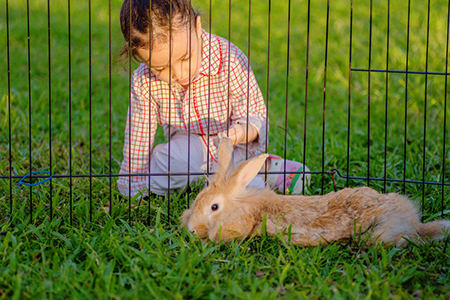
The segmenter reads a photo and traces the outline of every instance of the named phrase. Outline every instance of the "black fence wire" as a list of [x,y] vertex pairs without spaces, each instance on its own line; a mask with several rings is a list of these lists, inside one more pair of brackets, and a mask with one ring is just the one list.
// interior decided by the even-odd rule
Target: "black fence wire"
[[[283,43],[273,42],[278,36],[272,30],[281,6],[267,0],[264,25],[255,25],[255,1],[245,2],[249,20],[234,19],[233,2],[193,1],[192,6],[207,8],[206,26],[210,41],[216,14],[224,15],[229,25],[222,35],[232,42],[235,37],[248,43],[240,45],[257,75],[258,82],[265,87],[266,118],[284,117],[270,130],[283,126],[281,136],[274,147],[282,150],[282,158],[295,158],[307,166],[313,165],[312,171],[293,172],[285,169],[264,174],[302,174],[306,186],[305,175],[311,174],[313,185],[306,188],[307,193],[324,193],[334,189],[361,184],[373,186],[384,192],[395,191],[420,196],[422,210],[427,206],[427,196],[437,192],[432,187],[439,187],[439,218],[449,214],[450,200],[448,189],[450,185],[447,113],[450,2],[428,0],[425,11],[415,11],[418,1],[408,0],[401,4],[407,16],[406,36],[392,36],[393,24],[392,0],[383,1],[385,22],[374,29],[374,18],[380,18],[379,1],[365,1],[364,14],[353,0],[346,1],[346,19],[333,20],[333,3],[322,1],[320,14],[313,14],[312,8],[315,4],[308,0],[300,15],[293,6],[297,1],[285,0]],[[150,177],[167,176],[170,191],[170,176],[187,176],[189,183],[192,176],[213,174],[208,157],[206,174],[188,170],[184,173],[171,172],[170,154],[167,173],[157,173],[149,167],[144,173],[118,174],[122,158],[123,134],[126,113],[121,109],[116,110],[117,101],[125,102],[132,87],[133,62],[130,51],[124,72],[116,61],[117,44],[124,44],[117,26],[121,1],[94,3],[87,1],[87,63],[82,66],[74,43],[84,31],[79,31],[80,21],[75,19],[80,9],[74,1],[59,3],[50,0],[37,2],[5,0],[0,24],[2,55],[4,59],[1,81],[2,110],[0,188],[2,222],[9,219],[24,203],[31,223],[38,217],[53,218],[60,215],[61,207],[66,207],[65,214],[72,224],[76,218],[74,211],[82,211],[88,222],[94,222],[99,205],[112,215],[119,202],[126,203],[128,220],[133,219],[134,208],[146,202],[145,220],[150,223],[156,211],[163,206],[169,221],[177,205],[186,207],[198,191],[188,183],[185,195],[166,195],[159,203],[156,195],[133,198],[119,195],[116,184],[118,177],[146,176],[150,187]],[[335,115],[330,111],[337,83],[346,94],[335,96],[344,99],[346,115],[341,125],[347,140],[340,147],[346,155],[331,164],[329,146],[336,123],[328,124]],[[440,55],[442,70],[430,69],[430,59],[437,60],[429,45],[436,32],[430,31],[438,10],[446,18],[438,33],[444,35],[445,53]],[[278,53],[285,53],[284,99],[269,88],[282,66],[271,64],[275,47]],[[336,46],[331,51],[329,43],[336,25],[343,23],[349,28],[346,40],[338,42],[347,45],[349,52],[336,52]],[[424,70],[410,69],[412,48],[420,38],[426,39]],[[374,132],[374,116],[381,98],[384,102],[382,119],[382,150],[373,150],[374,139],[380,139],[380,135]],[[101,33],[93,22],[98,18],[105,18],[107,42],[101,54],[94,44]],[[355,134],[353,114],[357,111],[365,111],[366,132]],[[107,56],[102,65],[106,78],[101,85],[93,76],[93,68],[100,55]],[[313,119],[320,120],[320,146],[312,145],[317,139],[308,134]],[[410,135],[411,121],[417,122],[417,116],[422,117],[422,136]],[[76,190],[83,180],[88,180],[86,199],[82,203]],[[423,107],[414,102],[415,111],[411,107],[411,89],[416,97],[422,86]],[[79,76],[87,76],[87,91],[81,96],[77,83]],[[348,58],[344,67],[329,62],[329,57],[338,55]],[[346,81],[330,82],[330,72],[347,73]],[[98,108],[106,113],[107,126],[101,126],[95,120]],[[308,146],[320,151],[320,163],[311,163]],[[264,54],[254,52],[253,43],[261,43],[262,38],[254,38],[264,32]],[[42,42],[45,36],[47,53],[33,54],[34,45]],[[399,43],[406,43],[402,56],[404,69],[391,56],[398,57]],[[311,60],[318,56],[323,58],[321,71],[311,69]],[[299,28],[291,22],[304,19],[302,43],[298,46]],[[385,66],[374,65],[373,59],[382,47]],[[292,72],[303,72],[303,82],[294,82],[303,89],[293,87]],[[368,41],[367,54],[360,57],[361,47],[353,44],[362,39]],[[351,159],[355,151],[365,151],[365,161],[356,163]],[[63,98],[64,116],[55,116],[55,104]],[[22,54],[17,40],[26,37],[26,57],[18,59]],[[48,104],[47,113],[41,113],[39,119],[33,118],[45,99]],[[20,13],[26,15],[26,33],[22,33],[18,20]],[[54,86],[55,78],[65,76],[67,83],[64,88]],[[96,160],[98,152],[108,151],[101,168]],[[417,140],[421,142],[421,148],[412,159],[409,144],[418,147]],[[401,152],[402,161],[391,162],[389,154]],[[106,147],[96,148],[96,141],[106,135]],[[435,165],[430,177],[427,159],[431,154]],[[292,123],[299,123],[303,132],[289,132]],[[390,127],[394,122],[403,122],[403,133]],[[47,90],[43,94],[34,86],[46,81]],[[405,114],[391,116],[392,105],[401,109]],[[42,64],[37,61],[46,55],[47,71],[41,70]],[[310,112],[310,106],[316,104],[321,99],[321,110]],[[304,48],[302,58],[292,50],[293,46]],[[82,160],[83,168],[74,169],[75,157]],[[422,161],[421,167],[410,167],[410,160]],[[373,30],[384,32],[386,39],[382,42]],[[53,7],[67,14],[59,17],[52,13]],[[392,75],[403,84],[402,89],[392,83]],[[267,135],[265,152],[271,152],[272,146]],[[106,99],[100,108],[96,101],[100,94]],[[439,96],[429,92],[441,83]],[[51,176],[33,172],[44,169],[52,172]],[[62,66],[56,63],[63,54],[67,60]],[[81,108],[79,100],[84,96],[88,107]],[[65,53],[56,46],[58,42],[67,45]],[[284,101],[284,112],[277,111],[281,106],[274,101]],[[31,23],[38,19],[46,23],[37,27]],[[397,99],[404,95],[403,103],[390,101],[390,97]],[[429,125],[441,128],[439,134],[430,130]],[[17,186],[21,179],[28,184],[28,188]],[[375,164],[382,165],[382,171],[370,169]],[[27,151],[19,150],[15,145],[27,145]],[[304,69],[298,70],[298,59],[302,59]],[[79,134],[81,122],[88,133]],[[411,18],[413,13],[422,16],[420,21]],[[310,45],[321,42],[322,51]],[[225,11],[214,11],[215,6],[226,7]],[[322,24],[320,36],[314,22]],[[321,84],[311,74],[321,74]],[[321,97],[309,95],[321,89]],[[18,112],[26,101],[28,110]],[[38,10],[47,14],[31,17]],[[374,78],[384,82],[384,87],[374,82]],[[122,88],[120,97],[116,96],[118,85]],[[67,118],[63,126],[58,125],[61,118]],[[22,81],[18,76],[26,76],[26,86]],[[64,133],[68,141],[58,141]],[[31,184],[50,179],[39,186]],[[300,100],[304,111],[297,111]],[[248,111],[250,89],[248,87],[247,106]],[[22,119],[24,124],[17,125],[17,119]],[[290,146],[294,140],[301,146]],[[417,27],[425,28],[425,36]],[[407,177],[419,173],[417,179]],[[127,84],[118,83],[127,77]],[[438,99],[440,104],[430,110]],[[208,104],[208,116],[213,114]],[[355,144],[365,145],[355,150]],[[191,154],[188,146],[188,166]],[[16,67],[23,72],[17,76]],[[47,150],[48,160],[42,158]],[[208,118],[208,137],[211,122]],[[356,8],[359,18],[354,20]],[[398,168],[401,172],[394,172],[391,168]],[[190,85],[186,94],[192,94]],[[87,111],[88,117],[79,116]],[[415,192],[407,191],[410,185]],[[412,25],[415,21],[424,23]]]

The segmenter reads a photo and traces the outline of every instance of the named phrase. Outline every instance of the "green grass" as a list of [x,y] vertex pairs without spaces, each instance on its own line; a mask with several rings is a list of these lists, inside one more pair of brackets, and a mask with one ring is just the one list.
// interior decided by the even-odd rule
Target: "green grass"
[[0,286],[1,298],[75,298],[117,299],[130,298],[235,298],[246,299],[305,298],[322,299],[326,298],[347,299],[371,298],[377,299],[418,297],[422,299],[443,298],[448,295],[449,249],[443,242],[417,246],[412,245],[406,249],[401,250],[390,248],[360,248],[357,242],[345,246],[333,245],[326,247],[301,247],[286,245],[283,239],[266,237],[254,238],[241,243],[235,242],[225,245],[209,243],[203,244],[199,241],[190,239],[184,230],[164,225],[157,214],[154,227],[149,228],[139,222],[131,224],[124,220],[112,218],[99,225],[69,226],[60,219],[47,220],[39,224],[31,224],[17,220],[14,228],[4,226],[7,233],[1,240],[0,251],[2,256]]
[[[17,187],[19,179],[0,178],[0,215],[1,219],[0,254],[0,299],[39,298],[225,298],[334,298],[338,299],[445,298],[450,294],[450,252],[447,241],[421,245],[410,245],[407,249],[365,248],[357,242],[318,248],[290,246],[277,237],[264,237],[223,245],[193,241],[179,225],[178,216],[199,191],[197,187],[188,195],[125,200],[118,197],[116,177],[74,177],[70,188],[68,177],[56,177],[51,181],[33,188]],[[401,182],[350,179],[348,185],[369,185],[381,191],[405,193],[422,207],[424,221],[450,215],[450,189],[435,185],[403,184],[402,179],[450,183],[450,151],[449,104],[445,107],[445,76],[389,73],[387,90],[385,73],[370,73],[370,99],[368,72],[352,72],[349,85],[350,25],[350,1],[330,1],[327,53],[325,47],[327,27],[327,1],[312,1],[309,37],[308,85],[306,90],[307,1],[292,1],[288,36],[288,0],[270,2],[270,49],[268,35],[269,1],[252,1],[249,35],[249,1],[232,1],[230,18],[228,1],[212,1],[210,21],[208,0],[192,1],[201,10],[204,28],[231,40],[247,54],[267,102],[270,120],[269,152],[305,162],[312,171],[337,169],[354,177],[387,177]],[[68,9],[65,1],[50,1],[50,49],[48,45],[47,1],[30,1],[30,57],[28,61],[27,17],[26,0],[9,1],[9,54],[10,76],[8,81],[6,6],[2,1],[0,12],[0,176],[23,176],[31,170],[51,170],[54,175],[118,174],[120,168],[128,97],[128,66],[121,63],[117,56],[123,41],[118,24],[121,0],[111,1],[111,45],[108,32],[109,17],[107,1],[92,1],[91,44],[89,38],[88,1],[70,1],[70,48],[69,54]],[[408,70],[425,71],[428,56],[428,72],[446,72],[447,2],[431,0],[429,40],[427,48],[427,2],[411,0],[411,11]],[[408,7],[405,1],[391,1],[388,63],[391,70],[406,70]],[[369,68],[370,2],[353,1],[352,68]],[[372,69],[386,69],[387,1],[373,1],[373,19],[370,64]],[[333,190],[331,175],[322,176],[314,174],[308,194],[318,194]],[[336,177],[337,188],[346,187],[347,180]],[[109,73],[109,45],[112,49],[112,69]],[[323,88],[326,62],[326,94]],[[157,141],[163,142],[164,138],[159,130]],[[111,211],[104,211],[112,200]]]

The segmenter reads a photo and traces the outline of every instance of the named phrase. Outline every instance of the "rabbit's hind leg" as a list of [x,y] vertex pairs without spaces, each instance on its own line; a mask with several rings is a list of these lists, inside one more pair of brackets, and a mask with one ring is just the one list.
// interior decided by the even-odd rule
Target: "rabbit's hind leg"
[[[318,246],[319,244],[323,245],[327,245],[333,240],[327,240],[327,238],[323,236],[317,234],[313,235],[307,235],[299,233],[295,234],[291,234],[290,240],[291,244],[295,244],[305,246]],[[288,238],[286,235],[285,239],[288,240]]]
[[[394,239],[395,247],[396,248],[404,248],[408,245],[410,237],[407,235],[399,235]],[[413,241],[415,240],[414,238]]]

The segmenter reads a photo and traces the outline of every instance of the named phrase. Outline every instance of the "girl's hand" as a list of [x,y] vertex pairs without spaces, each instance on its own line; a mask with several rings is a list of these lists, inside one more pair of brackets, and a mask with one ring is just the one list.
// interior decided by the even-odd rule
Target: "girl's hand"
[[[227,131],[221,132],[214,138],[214,144],[218,147],[220,140],[224,137],[228,136],[232,141],[233,145],[240,144],[246,144],[247,142],[251,142],[257,138],[258,132],[254,125],[249,123],[247,124],[234,124],[230,127],[227,136]],[[248,126],[248,132],[246,131]],[[247,133],[248,135],[248,141],[247,138]]]

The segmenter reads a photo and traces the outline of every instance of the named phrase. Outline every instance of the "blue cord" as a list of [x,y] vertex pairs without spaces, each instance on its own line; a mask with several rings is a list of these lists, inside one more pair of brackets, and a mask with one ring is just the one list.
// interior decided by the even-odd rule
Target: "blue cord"
[[[22,184],[29,186],[35,186],[43,183],[49,181],[52,177],[53,175],[48,171],[34,171],[30,173],[29,173],[23,177],[22,178],[19,182],[18,187],[19,189]],[[44,179],[44,180],[37,182],[33,184],[27,183],[22,181],[26,178],[32,174],[38,174],[40,173],[45,173],[50,175],[49,177]]]

